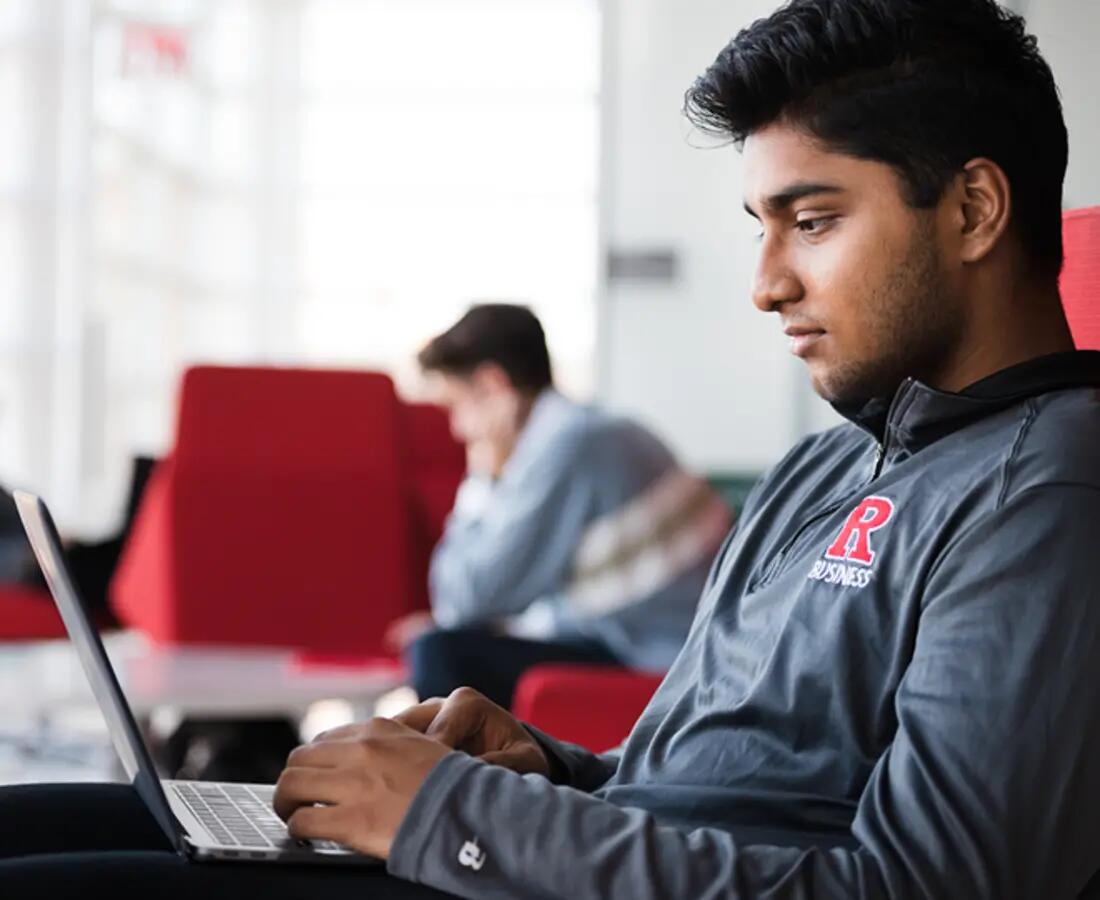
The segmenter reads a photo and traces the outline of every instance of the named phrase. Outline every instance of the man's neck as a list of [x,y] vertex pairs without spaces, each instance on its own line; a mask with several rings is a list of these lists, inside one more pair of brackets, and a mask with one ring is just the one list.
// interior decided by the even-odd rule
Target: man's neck
[[1014,302],[1004,304],[984,322],[978,323],[953,359],[942,369],[942,374],[931,382],[931,386],[950,392],[958,392],[984,378],[1017,364],[1045,355],[1074,350],[1073,338],[1063,312],[1057,285],[1041,291],[1030,291],[1014,298]]
[[543,391],[527,392],[521,393],[518,401],[516,413],[516,429],[517,435],[521,433],[526,424],[537,401],[548,388]]

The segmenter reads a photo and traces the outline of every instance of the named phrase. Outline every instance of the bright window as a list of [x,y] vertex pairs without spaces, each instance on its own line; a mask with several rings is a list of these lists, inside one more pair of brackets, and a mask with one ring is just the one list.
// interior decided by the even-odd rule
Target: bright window
[[[582,396],[592,389],[596,291],[599,50],[599,0],[70,0],[60,5],[10,0],[0,5],[0,145],[6,161],[0,179],[0,478],[43,489],[71,524],[101,527],[122,504],[130,455],[168,449],[178,376],[189,363],[209,361],[363,366],[391,371],[405,390],[416,390],[413,357],[418,346],[475,300],[516,300],[532,304],[546,324],[561,380]],[[67,272],[63,295],[40,281],[41,272]],[[59,173],[72,195],[40,190]],[[49,97],[36,85],[45,72]],[[40,444],[61,449],[36,456]],[[60,146],[56,159],[41,151]]]

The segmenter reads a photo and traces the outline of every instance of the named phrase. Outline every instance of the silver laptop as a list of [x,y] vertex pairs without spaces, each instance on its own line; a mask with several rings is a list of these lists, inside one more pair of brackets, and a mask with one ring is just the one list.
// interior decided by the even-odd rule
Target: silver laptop
[[275,786],[167,780],[158,778],[148,750],[101,641],[66,566],[60,539],[48,509],[39,497],[18,490],[13,494],[27,535],[107,724],[115,747],[128,777],[177,852],[198,860],[245,860],[293,863],[356,864],[381,864],[377,859],[353,852],[332,842],[293,840],[271,806]]

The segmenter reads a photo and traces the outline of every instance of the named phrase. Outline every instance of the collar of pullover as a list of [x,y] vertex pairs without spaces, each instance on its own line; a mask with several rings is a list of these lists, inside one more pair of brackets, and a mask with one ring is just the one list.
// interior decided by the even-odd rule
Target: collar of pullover
[[1069,351],[1038,357],[1005,369],[986,377],[957,393],[939,391],[911,377],[904,380],[892,398],[878,398],[850,404],[833,404],[837,412],[873,436],[881,447],[888,447],[888,456],[897,453],[911,454],[969,423],[1031,397],[1054,391],[1087,386],[1100,387],[1100,351]]

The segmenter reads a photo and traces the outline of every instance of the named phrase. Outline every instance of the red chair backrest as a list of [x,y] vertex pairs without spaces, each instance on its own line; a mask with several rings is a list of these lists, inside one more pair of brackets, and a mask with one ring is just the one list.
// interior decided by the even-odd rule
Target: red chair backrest
[[453,506],[458,487],[465,473],[466,463],[464,447],[451,435],[447,413],[441,407],[425,404],[401,404],[405,433],[406,470],[409,478],[409,499],[412,534],[411,562],[412,568],[412,606],[417,609],[429,608],[427,574],[431,552],[441,536],[447,518]]
[[57,609],[50,595],[44,590],[19,585],[3,584],[0,588],[0,642],[33,641],[64,638],[66,631]]
[[1064,216],[1064,233],[1065,261],[1060,284],[1063,303],[1076,345],[1080,349],[1100,350],[1100,206],[1067,212]]
[[631,671],[610,666],[589,666],[569,664],[543,664],[527,669],[517,683],[511,711],[518,718],[561,740],[579,744],[594,752],[603,752],[616,746],[626,738],[663,680],[661,675]]
[[129,627],[138,629],[155,640],[166,643],[186,640],[192,632],[186,614],[177,601],[174,573],[177,567],[175,549],[172,545],[172,499],[174,495],[174,460],[169,456],[154,466],[134,515],[132,524],[110,584],[109,592],[111,608],[120,622]]
[[408,514],[401,461],[398,403],[389,377],[375,373],[328,371],[201,367],[187,371],[182,386],[176,445],[170,465],[151,487],[149,501],[163,505],[172,565],[160,566],[160,579],[171,581],[173,601],[187,608],[145,617],[162,632],[151,635],[159,640],[293,646],[336,652],[381,653],[384,626],[408,609],[410,585]]

